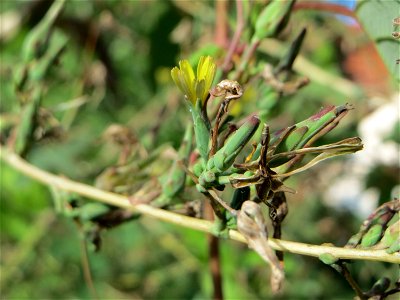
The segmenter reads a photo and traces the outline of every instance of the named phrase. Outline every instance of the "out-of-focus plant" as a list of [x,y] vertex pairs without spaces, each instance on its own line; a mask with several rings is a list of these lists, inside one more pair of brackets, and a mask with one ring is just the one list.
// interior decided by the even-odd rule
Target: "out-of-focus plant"
[[[141,119],[141,113],[137,113],[137,118],[146,123],[138,134],[126,125],[111,125],[103,135],[102,141],[118,153],[117,162],[107,164],[92,172],[95,188],[78,183],[67,183],[60,177],[58,181],[43,171],[28,169],[11,152],[27,158],[33,148],[50,137],[52,142],[73,131],[64,132],[60,121],[43,104],[47,89],[46,82],[68,46],[68,39],[65,33],[55,29],[55,23],[65,5],[65,1],[55,1],[43,18],[27,35],[22,50],[22,58],[14,79],[15,91],[18,101],[19,117],[15,125],[3,129],[1,141],[8,146],[1,149],[1,157],[12,166],[49,184],[56,211],[62,215],[74,220],[84,237],[98,252],[101,248],[101,231],[138,219],[144,213],[167,221],[213,233],[217,237],[238,237],[256,251],[271,268],[271,291],[282,292],[285,278],[285,263],[283,252],[288,251],[315,256],[338,271],[355,291],[359,299],[381,299],[399,290],[399,283],[390,289],[390,279],[383,277],[367,292],[362,291],[346,266],[348,259],[358,259],[378,253],[382,261],[399,262],[399,200],[393,200],[378,208],[362,225],[359,232],[342,248],[307,245],[299,250],[299,245],[281,240],[283,222],[290,210],[285,193],[296,193],[285,180],[310,169],[326,159],[363,150],[362,140],[357,137],[346,137],[333,142],[325,142],[326,135],[332,131],[353,108],[351,104],[327,105],[318,112],[301,112],[309,117],[301,121],[276,126],[280,113],[310,80],[296,72],[293,67],[305,40],[307,30],[302,28],[278,59],[269,59],[259,52],[262,42],[267,39],[275,39],[286,29],[294,10],[295,1],[276,1],[267,2],[237,1],[237,36],[242,39],[232,39],[226,54],[216,51],[214,57],[206,54],[213,49],[205,47],[188,59],[183,59],[170,72],[173,81],[185,100],[168,105],[160,113],[160,118]],[[171,139],[178,144],[177,151],[168,143],[157,144],[155,137],[158,132],[171,126],[164,117],[164,112],[180,111],[172,116],[184,124]],[[206,222],[203,208],[208,201],[216,217],[213,226]],[[268,208],[273,234],[269,234],[263,208]],[[87,282],[91,282],[89,267],[84,263]],[[196,73],[190,62],[198,57]],[[182,107],[190,112],[191,118],[180,112]],[[88,202],[84,197],[95,198],[99,202]],[[75,116],[79,109],[68,109]],[[167,103],[167,93],[162,92],[162,96]]]

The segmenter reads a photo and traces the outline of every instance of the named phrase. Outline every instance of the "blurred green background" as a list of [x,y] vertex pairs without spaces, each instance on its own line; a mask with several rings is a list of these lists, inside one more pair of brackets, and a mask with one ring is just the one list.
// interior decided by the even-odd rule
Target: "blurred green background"
[[[216,23],[220,17],[214,1],[67,1],[66,8],[55,24],[70,40],[59,62],[45,82],[46,92],[43,105],[51,111],[66,131],[61,141],[47,140],[33,147],[26,158],[32,163],[51,172],[90,184],[102,170],[116,161],[118,149],[105,145],[101,135],[114,122],[132,128],[144,147],[155,147],[169,141],[176,148],[188,117],[177,90],[173,85],[169,72],[179,59],[197,57],[201,53],[213,53],[220,62],[226,47],[224,41],[215,37]],[[308,32],[301,54],[314,68],[299,64],[299,73],[311,78],[311,84],[275,107],[270,126],[275,130],[305,119],[327,104],[337,105],[349,102],[357,107],[322,143],[360,134],[357,127],[373,112],[396,101],[394,81],[367,34],[360,27],[343,23],[330,13],[300,9],[294,12],[287,29],[275,40],[260,47],[259,59],[273,64],[280,57],[279,46],[285,47],[304,26]],[[51,194],[47,188],[20,174],[1,162],[0,214],[1,236],[1,299],[85,299],[91,296],[82,271],[82,233],[73,221],[54,212]],[[207,254],[207,240],[204,234],[143,217],[100,234],[103,238],[101,252],[88,252],[94,285],[101,299],[209,299],[212,293]],[[377,160],[361,173],[355,172],[363,190],[372,190],[375,196],[362,214],[358,205],[329,203],[323,193],[332,186],[335,178],[351,174],[357,167],[357,158],[336,158],[290,180],[286,184],[297,190],[297,194],[288,195],[289,213],[283,228],[283,239],[315,244],[329,242],[341,247],[359,227],[366,212],[394,196],[399,182],[399,165]],[[13,81],[15,70],[21,60],[21,48],[25,37],[44,15],[50,5],[50,1],[2,1],[0,5],[2,26],[1,39],[1,96],[2,132],[6,132],[18,110]],[[270,299],[269,269],[261,259],[244,245],[231,241],[221,241],[221,255],[224,293],[227,299]],[[340,276],[317,259],[298,255],[285,254],[286,283],[283,295],[275,299],[351,299],[355,294]],[[389,264],[358,261],[350,264],[350,269],[363,289],[368,290],[379,277],[386,276],[396,281],[399,267]],[[379,142],[399,143],[398,123]],[[148,134],[159,117],[163,120],[156,137]],[[234,2],[228,2],[229,24],[234,25]],[[333,76],[326,83],[317,80],[326,74]],[[250,84],[247,97],[251,103],[252,88]],[[389,21],[387,31],[391,33],[391,16],[386,16]],[[345,80],[348,90],[342,90],[341,80]],[[355,194],[351,200],[355,201],[364,194]],[[384,157],[386,149],[380,148],[380,156]],[[67,108],[76,105],[78,110]]]

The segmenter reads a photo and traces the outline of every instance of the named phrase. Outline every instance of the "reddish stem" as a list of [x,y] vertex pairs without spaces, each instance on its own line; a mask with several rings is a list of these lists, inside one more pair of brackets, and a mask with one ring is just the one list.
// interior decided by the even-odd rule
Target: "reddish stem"
[[228,44],[227,23],[227,9],[228,1],[216,1],[216,13],[215,34],[215,40],[216,44],[222,46],[220,47],[224,47]]
[[333,13],[351,17],[357,20],[357,18],[354,12],[348,8],[342,5],[324,2],[316,1],[300,1],[302,2],[297,2],[294,4],[293,11],[305,9],[310,10],[316,10],[325,11]]
[[[221,273],[220,261],[219,248],[219,242],[218,238],[214,236],[209,234],[208,237],[209,263],[210,271],[211,273],[214,291],[213,292],[213,299],[217,300],[222,300],[223,298],[222,280]],[[228,44],[227,35],[227,9],[228,1],[216,1],[216,14],[215,43],[223,47],[224,47]],[[214,212],[210,203],[206,200],[204,209],[205,211],[205,218],[209,220],[214,220]]]
[[228,52],[223,63],[222,68],[224,74],[223,77],[225,78],[230,68],[230,64],[232,60],[232,57],[239,43],[240,37],[244,28],[243,7],[243,5],[242,0],[236,0],[236,9],[237,13],[236,20],[236,27],[234,35],[229,46]]

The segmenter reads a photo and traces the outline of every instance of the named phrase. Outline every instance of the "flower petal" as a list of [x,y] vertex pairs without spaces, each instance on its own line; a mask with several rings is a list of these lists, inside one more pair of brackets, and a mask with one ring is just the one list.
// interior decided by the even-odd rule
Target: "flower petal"
[[187,60],[183,60],[179,62],[180,67],[185,84],[186,89],[186,95],[192,103],[195,103],[196,99],[195,92],[195,86],[194,88],[195,82],[195,75],[193,70],[191,66]]
[[203,79],[199,80],[196,80],[195,90],[196,92],[196,99],[200,99],[200,101],[204,102],[204,94],[205,88],[204,90],[205,84],[205,80]]
[[204,66],[206,62],[206,61],[209,56],[205,57],[206,56],[201,56],[197,66],[197,79],[204,79],[205,74],[204,73]]
[[209,90],[210,89],[214,79],[216,70],[216,66],[211,56],[207,56],[207,57],[202,56],[200,59],[197,69],[197,80],[203,80],[205,81],[201,98],[203,102],[204,101],[208,94]]
[[174,82],[178,87],[184,94],[186,93],[181,83],[181,71],[176,67],[174,67],[171,71],[171,76]]
[[196,72],[197,78],[195,75],[192,67],[187,60],[183,60],[179,61],[179,67],[174,67],[171,71],[171,76],[178,87],[185,95],[188,100],[192,103],[195,104],[198,98],[202,102],[204,102],[208,94],[214,79],[216,71],[216,66],[211,56],[202,56],[199,61]]

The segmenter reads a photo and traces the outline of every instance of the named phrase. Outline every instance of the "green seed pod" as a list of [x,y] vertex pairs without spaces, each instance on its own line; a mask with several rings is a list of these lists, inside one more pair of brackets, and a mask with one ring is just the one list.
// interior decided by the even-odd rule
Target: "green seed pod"
[[22,48],[23,58],[25,63],[26,63],[32,60],[40,58],[46,51],[50,41],[49,37],[51,33],[52,28],[57,18],[60,14],[65,4],[65,0],[55,1],[51,6],[44,17],[30,32],[25,40]]
[[365,248],[371,247],[375,245],[380,239],[382,235],[383,231],[382,225],[377,224],[373,226],[368,230],[368,231],[363,237],[361,242],[361,246]]
[[200,176],[204,170],[203,163],[201,162],[196,162],[198,163],[194,164],[192,170],[194,174],[196,177],[200,177]]
[[[334,128],[347,113],[351,107],[347,105],[334,107],[335,106],[330,106],[325,108],[307,119],[296,124],[290,127],[288,127],[273,134],[269,146],[274,155],[300,149],[304,148],[306,146],[310,146],[314,141]],[[279,156],[272,157],[268,165],[272,168],[280,167],[294,157],[292,156]]]
[[196,184],[196,188],[198,192],[202,193],[206,193],[208,191],[200,184]]
[[351,108],[352,107],[348,105],[339,106],[335,107],[334,106],[328,107],[322,110],[316,114],[312,116],[306,120],[296,124],[296,127],[299,128],[305,126],[309,129],[307,131],[300,142],[295,148],[298,149],[302,148],[315,136],[323,130],[330,129],[325,132],[327,132],[335,127],[338,123],[341,118],[344,117]]
[[255,26],[255,33],[253,39],[258,40],[275,35],[281,31],[287,23],[289,18],[294,1],[293,0],[285,1],[276,0],[266,6],[257,19]]
[[328,265],[331,265],[336,263],[340,260],[338,258],[333,255],[329,253],[324,253],[320,255],[319,258],[322,262]]
[[274,68],[274,73],[277,74],[281,73],[283,71],[288,71],[292,70],[292,67],[295,60],[299,53],[305,37],[307,32],[306,28],[303,28],[292,43],[290,47],[289,47],[287,51],[280,60],[278,65]]
[[210,158],[207,162],[207,166],[205,167],[209,170],[212,170],[215,166],[214,161],[215,160],[211,158],[211,160]]
[[392,254],[396,252],[400,252],[400,238],[399,238],[393,242],[389,248],[385,250],[388,254]]
[[81,219],[81,220],[86,221],[92,220],[110,211],[110,207],[104,204],[100,203],[88,203],[79,208],[78,213],[78,214]]
[[[301,149],[314,137],[324,129],[328,131],[334,128],[338,122],[352,107],[345,105],[343,106],[330,106],[323,109],[309,118],[294,125],[294,129],[288,131],[286,130],[281,130],[272,135],[270,145],[276,145],[277,149],[275,153],[285,152],[296,149]],[[286,134],[286,136],[281,136]]]
[[68,38],[63,32],[55,29],[52,33],[50,42],[43,56],[39,59],[34,61],[29,70],[29,80],[34,82],[38,82],[43,79],[43,78],[48,72],[62,52],[65,48],[68,42]]
[[216,178],[215,173],[211,171],[204,171],[199,178],[199,184],[205,187],[209,186],[211,182],[212,183],[215,182]]
[[384,234],[381,240],[382,246],[385,248],[390,248],[395,244],[399,245],[400,235],[400,221],[397,221],[391,225],[386,229]]
[[228,169],[233,163],[236,157],[251,138],[257,129],[259,125],[260,121],[257,116],[253,115],[227,140],[225,144],[212,158],[217,171],[222,172]]
[[275,152],[276,153],[285,152],[289,151],[294,150],[301,141],[304,136],[308,130],[308,127],[304,126],[300,127],[298,127],[291,131],[285,139],[280,143],[279,144]]

